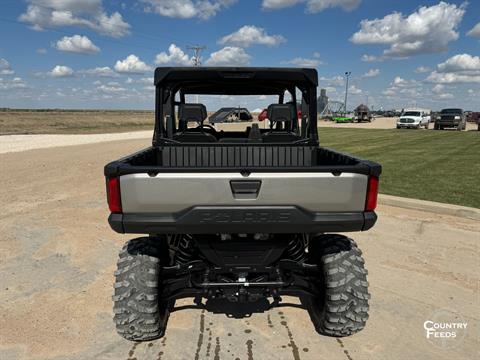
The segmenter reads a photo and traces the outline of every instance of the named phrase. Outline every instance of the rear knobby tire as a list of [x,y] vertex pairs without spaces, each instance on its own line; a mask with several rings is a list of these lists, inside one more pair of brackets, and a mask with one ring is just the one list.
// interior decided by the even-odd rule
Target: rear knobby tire
[[143,341],[161,338],[164,334],[169,314],[169,304],[158,299],[161,294],[160,277],[161,264],[166,264],[168,251],[164,239],[138,238],[128,241],[120,252],[115,277],[114,294],[113,298],[114,304],[114,320],[118,334],[128,340],[135,341]]
[[310,261],[317,264],[320,270],[320,277],[317,283],[321,294],[317,297],[310,297],[308,306],[310,315],[317,331],[323,335],[338,337],[348,336],[357,333],[365,327],[368,316],[370,294],[368,292],[367,271],[364,267],[364,262],[360,250],[352,239],[341,235],[320,235],[310,240],[309,251]]

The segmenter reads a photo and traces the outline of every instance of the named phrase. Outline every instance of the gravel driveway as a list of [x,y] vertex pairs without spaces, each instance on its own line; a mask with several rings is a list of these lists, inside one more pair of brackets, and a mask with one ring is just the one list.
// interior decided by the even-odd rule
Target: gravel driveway
[[[315,333],[307,313],[295,298],[284,298],[283,306],[270,309],[267,303],[261,302],[245,306],[236,306],[223,302],[208,302],[202,307],[194,306],[191,299],[179,301],[169,321],[166,337],[157,341],[142,343],[127,342],[116,335],[112,321],[112,283],[117,254],[123,243],[132,236],[115,234],[108,226],[104,191],[103,164],[148,145],[150,138],[137,140],[118,141],[0,154],[0,172],[3,176],[0,191],[0,359],[113,359],[117,360],[150,359],[254,359],[258,360],[279,359],[307,360],[330,359],[350,360],[371,359],[471,359],[479,356],[478,325],[479,243],[480,223],[470,220],[384,206],[379,207],[379,222],[370,232],[350,234],[357,240],[365,255],[372,295],[370,319],[365,330],[355,336],[344,338],[323,337]],[[426,339],[424,321],[443,315],[450,319],[461,319],[468,324],[467,330],[454,341],[437,342]]]

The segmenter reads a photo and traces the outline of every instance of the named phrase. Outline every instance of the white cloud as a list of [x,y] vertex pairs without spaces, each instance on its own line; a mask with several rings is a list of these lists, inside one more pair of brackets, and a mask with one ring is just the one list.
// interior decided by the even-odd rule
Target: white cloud
[[327,92],[327,94],[330,93],[337,93],[337,88],[329,86],[325,87],[324,87]]
[[84,74],[92,76],[103,77],[109,78],[116,77],[119,75],[111,69],[111,68],[107,66],[105,67],[98,67],[90,69],[84,70],[81,72]]
[[453,99],[454,97],[454,95],[450,93],[441,93],[436,95],[436,98],[441,100],[448,99]]
[[115,71],[119,73],[124,73],[141,74],[147,72],[152,71],[152,67],[148,65],[142,61],[135,55],[131,54],[126,59],[117,61],[114,67]]
[[14,77],[16,78],[6,80],[2,78],[0,78],[0,90],[6,90],[23,89],[28,87],[20,77]]
[[66,36],[61,39],[57,41],[55,46],[57,50],[65,52],[77,53],[82,54],[95,54],[100,52],[100,48],[98,48],[87,36],[75,35],[70,37]]
[[187,66],[192,65],[192,59],[180,48],[174,44],[171,44],[168,49],[168,53],[162,52],[156,55],[155,64],[159,65],[163,65],[167,64],[176,65]]
[[47,49],[43,48],[38,48],[36,51],[38,54],[43,55],[47,54]]
[[206,20],[216,15],[220,11],[232,5],[237,0],[139,0],[145,4],[145,11],[150,12],[154,12],[163,16],[187,19],[197,17]]
[[154,78],[152,77],[144,77],[139,80],[140,83],[148,85],[153,86],[154,82]]
[[458,39],[459,35],[456,30],[462,19],[465,12],[465,5],[458,6],[454,4],[449,4],[442,1],[438,4],[430,7],[422,6],[418,10],[407,16],[397,12],[387,15],[383,19],[366,20],[362,20],[360,24],[361,29],[352,36],[350,40],[356,44],[379,44],[390,45],[390,47],[384,51],[384,56],[392,58],[404,58],[412,55],[430,53],[436,53],[448,50],[448,43]]
[[2,58],[0,58],[0,75],[13,75],[15,72],[11,69],[11,65],[10,64],[6,59]]
[[349,88],[349,94],[356,95],[362,94],[362,90],[358,88],[354,85],[351,85]]
[[371,69],[367,72],[361,76],[364,78],[370,78],[378,76],[380,74],[380,70],[378,69]]
[[54,67],[48,74],[49,75],[56,78],[65,77],[70,77],[74,75],[74,71],[70,68],[71,67],[58,65]]
[[407,81],[404,79],[398,76],[397,76],[394,78],[393,85],[401,87],[401,86],[405,86],[407,85]]
[[320,77],[319,80],[320,82],[325,83],[329,86],[334,87],[341,86],[345,84],[345,78],[341,76],[335,76],[331,78],[324,77]]
[[209,58],[207,59],[206,64],[212,66],[244,66],[249,64],[251,57],[249,54],[247,54],[243,48],[227,46],[218,51],[211,53]]
[[465,53],[463,54],[459,54],[447,59],[444,63],[440,63],[437,67],[439,72],[480,72],[480,56],[473,56]]
[[479,22],[469,31],[467,33],[468,36],[476,37],[480,37],[480,22]]
[[99,91],[103,93],[110,94],[117,94],[122,93],[126,91],[126,89],[122,87],[115,83],[113,84],[101,85],[96,88]]
[[223,37],[218,41],[219,44],[224,45],[230,45],[242,47],[248,47],[252,45],[258,45],[275,46],[286,41],[284,37],[280,35],[268,35],[264,28],[257,27],[252,25],[246,25],[237,30],[237,31]]
[[440,84],[465,83],[480,83],[480,57],[467,54],[458,54],[451,57],[444,62],[437,65],[437,70],[432,72],[427,78],[427,81]]
[[382,90],[382,94],[388,97],[392,97],[396,95],[396,90],[392,88],[389,88],[387,89],[383,91]]
[[456,83],[480,83],[480,74],[476,75],[470,75],[454,73],[439,73],[435,71],[428,76],[427,81],[435,83],[449,84]]
[[415,73],[425,73],[431,71],[431,68],[424,66],[420,66],[415,69]]
[[88,13],[92,13],[98,10],[101,6],[102,0],[47,0],[27,0],[27,2],[43,7],[52,8],[56,10],[63,11],[81,12]]
[[83,27],[100,33],[109,36],[117,38],[129,34],[130,30],[130,25],[123,20],[122,15],[116,12],[109,15],[102,9],[102,0],[85,0],[81,1],[71,0],[27,0],[28,4],[26,12],[20,15],[19,20],[30,24],[33,29],[39,31],[51,28],[70,26]]
[[268,10],[275,10],[284,8],[291,7],[300,3],[306,3],[306,13],[317,13],[327,9],[327,8],[340,7],[344,10],[349,11],[356,9],[360,4],[362,0],[263,0],[262,5],[263,9]]
[[286,64],[289,64],[294,65],[300,67],[307,67],[314,68],[324,63],[319,59],[319,55],[318,53],[314,53],[313,58],[309,58],[297,57],[291,60],[283,62]]
[[440,94],[444,92],[445,86],[441,84],[438,84],[436,85],[432,88],[432,92],[436,94]]
[[388,88],[381,93],[387,97],[398,96],[401,94],[406,96],[412,98],[420,96],[420,92],[422,91],[422,84],[412,79],[410,80],[405,79],[397,75],[390,84]]
[[378,57],[377,56],[364,54],[361,58],[361,61],[366,62],[371,62],[382,61],[382,59]]

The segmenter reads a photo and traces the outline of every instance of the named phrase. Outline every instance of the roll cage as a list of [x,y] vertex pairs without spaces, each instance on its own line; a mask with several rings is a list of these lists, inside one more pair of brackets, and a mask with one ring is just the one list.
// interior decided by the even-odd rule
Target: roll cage
[[318,145],[316,89],[318,85],[318,77],[315,69],[234,67],[203,67],[199,68],[185,67],[160,67],[155,70],[154,84],[156,89],[155,94],[155,126],[152,145],[157,146],[172,141],[174,133],[178,130],[175,107],[185,103],[185,95],[278,95],[278,104],[284,104],[285,92],[290,93],[292,102],[297,110],[297,88],[301,95],[302,118],[300,127],[297,121],[292,121],[288,130],[295,132],[303,139],[314,145]]

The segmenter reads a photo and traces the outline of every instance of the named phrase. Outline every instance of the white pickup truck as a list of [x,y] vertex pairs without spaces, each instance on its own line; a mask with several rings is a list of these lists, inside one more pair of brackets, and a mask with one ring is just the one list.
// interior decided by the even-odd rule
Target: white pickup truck
[[396,125],[397,129],[406,128],[412,128],[419,129],[421,126],[428,130],[431,120],[431,114],[430,110],[414,109],[407,109],[409,110],[404,110],[400,117],[397,121]]
[[[364,327],[368,317],[368,285],[361,253],[353,240],[334,232],[366,231],[374,225],[377,219],[375,211],[381,165],[320,146],[317,129],[316,91],[318,84],[316,70],[279,68],[157,68],[155,73],[156,101],[155,129],[152,146],[106,165],[107,194],[110,211],[109,222],[114,231],[147,235],[129,241],[120,253],[115,283],[114,305],[115,321],[118,333],[132,341],[149,340],[163,336],[169,312],[175,299],[186,297],[224,298],[234,302],[254,301],[271,296],[276,304],[286,294],[305,297],[317,330],[322,334],[333,336],[349,336]],[[192,95],[265,95],[278,98],[278,102],[268,106],[269,129],[260,129],[255,122],[243,131],[217,131],[206,123],[206,105],[186,102],[186,97]],[[302,94],[302,118],[299,124],[296,96]],[[293,100],[284,102],[286,91]]]

